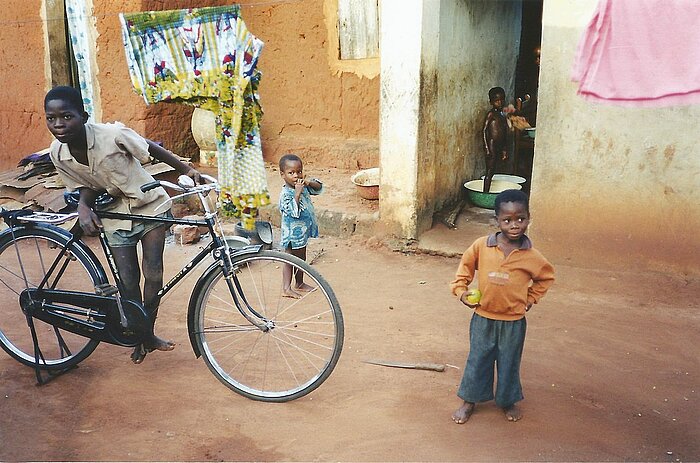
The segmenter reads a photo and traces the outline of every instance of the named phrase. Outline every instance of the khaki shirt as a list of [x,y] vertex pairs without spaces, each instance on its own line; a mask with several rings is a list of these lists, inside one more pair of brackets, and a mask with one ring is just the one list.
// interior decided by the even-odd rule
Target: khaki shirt
[[[155,180],[140,164],[149,161],[148,145],[145,139],[131,129],[118,122],[105,124],[85,123],[88,166],[81,164],[73,157],[67,144],[54,140],[50,148],[50,158],[69,191],[75,191],[83,187],[98,191],[106,191],[117,199],[114,203],[105,208],[105,211],[154,216],[170,209],[169,196],[162,187],[157,188],[144,193],[139,189],[143,185]],[[131,230],[131,220],[102,219],[105,231]]]

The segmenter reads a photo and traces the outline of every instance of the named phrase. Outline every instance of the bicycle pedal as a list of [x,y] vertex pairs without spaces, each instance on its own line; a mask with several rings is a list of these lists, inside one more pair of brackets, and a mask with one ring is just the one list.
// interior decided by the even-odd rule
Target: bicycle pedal
[[95,290],[98,295],[105,296],[110,296],[114,295],[118,293],[118,289],[116,286],[108,284],[109,283],[103,283],[105,284],[100,284],[95,286]]

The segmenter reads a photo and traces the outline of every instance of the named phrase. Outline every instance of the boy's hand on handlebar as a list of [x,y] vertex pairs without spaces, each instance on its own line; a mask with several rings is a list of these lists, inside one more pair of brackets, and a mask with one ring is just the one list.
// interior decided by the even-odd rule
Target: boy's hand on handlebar
[[191,178],[195,183],[195,185],[198,185],[204,183],[208,183],[204,177],[203,177],[199,171],[193,168],[190,168],[184,175]]
[[100,230],[103,226],[100,219],[91,208],[82,204],[78,204],[78,214],[79,222],[80,226],[86,235],[90,236],[94,236],[98,234]]

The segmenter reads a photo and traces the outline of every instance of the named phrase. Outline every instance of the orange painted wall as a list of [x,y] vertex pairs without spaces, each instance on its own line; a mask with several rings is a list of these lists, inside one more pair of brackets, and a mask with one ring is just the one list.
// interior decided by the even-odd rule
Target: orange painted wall
[[43,120],[42,101],[46,88],[44,68],[44,44],[42,20],[40,16],[41,0],[6,0],[0,10],[0,59],[3,64],[0,68],[0,86],[3,96],[3,102],[0,107],[0,169],[13,168],[22,157],[46,146],[52,138],[46,129]]
[[250,31],[266,42],[259,65],[263,73],[260,89],[261,101],[265,113],[262,125],[263,147],[266,159],[274,160],[289,150],[299,154],[305,159],[325,165],[351,168],[379,166],[378,136],[379,128],[379,76],[372,79],[359,77],[351,72],[334,75],[329,65],[328,46],[337,51],[337,44],[329,43],[329,34],[325,24],[323,0],[306,0],[294,2],[283,2],[270,6],[244,6],[261,2],[253,0],[240,2],[244,19]]
[[[379,78],[364,78],[351,73],[332,73],[328,58],[328,47],[332,47],[324,18],[324,0],[281,1],[276,3],[252,0],[240,2],[243,19],[251,32],[266,43],[259,64],[263,76],[259,90],[264,113],[262,128],[264,157],[272,162],[287,151],[296,152],[308,161],[331,167],[350,167],[378,165]],[[0,19],[5,27],[0,28],[0,53],[5,64],[0,70],[0,85],[5,89],[6,103],[0,107],[0,126],[4,135],[0,140],[0,169],[13,168],[22,157],[49,145],[51,138],[43,123],[42,98],[49,86],[45,74],[44,29],[41,16],[42,4],[41,0],[5,0]],[[183,155],[196,154],[197,147],[190,133],[191,107],[164,103],[149,106],[132,90],[124,55],[118,13],[127,12],[230,4],[225,1],[143,0],[121,1],[93,0],[97,43],[97,77],[99,81],[99,97],[104,121],[120,120],[149,138],[162,141],[171,149]]]

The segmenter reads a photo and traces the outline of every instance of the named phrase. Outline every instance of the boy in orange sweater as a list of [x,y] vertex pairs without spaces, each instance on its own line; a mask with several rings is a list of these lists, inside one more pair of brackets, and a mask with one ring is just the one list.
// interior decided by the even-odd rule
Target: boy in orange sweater
[[[527,195],[519,190],[507,190],[497,195],[495,202],[495,212],[499,232],[477,239],[463,254],[454,280],[450,285],[452,293],[464,304],[475,310],[470,323],[470,351],[458,393],[463,403],[452,415],[453,421],[458,424],[465,423],[473,413],[476,403],[495,399],[497,405],[503,409],[508,421],[517,421],[523,416],[517,404],[523,397],[519,371],[526,330],[525,314],[547,291],[554,281],[554,268],[535,248],[525,233],[529,224],[529,203]],[[479,270],[479,290],[482,295],[478,303],[471,298],[467,289]],[[497,375],[496,393],[493,392],[494,369]]]

